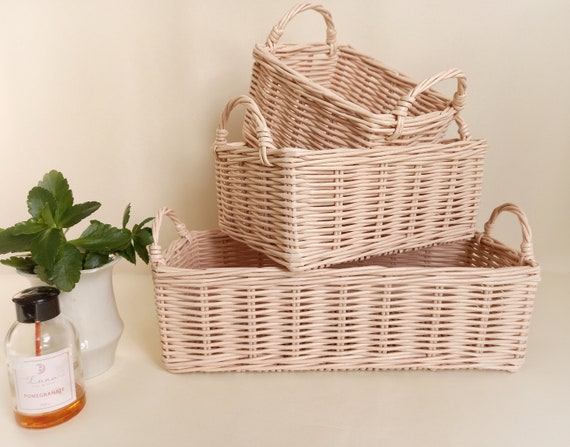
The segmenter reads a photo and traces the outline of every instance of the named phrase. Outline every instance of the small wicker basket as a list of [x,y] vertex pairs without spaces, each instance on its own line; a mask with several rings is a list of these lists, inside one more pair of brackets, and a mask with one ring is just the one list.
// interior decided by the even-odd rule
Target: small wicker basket
[[[524,363],[528,333],[540,272],[532,254],[531,233],[524,213],[514,205],[506,204],[494,210],[482,233],[476,233],[471,239],[321,270],[296,273],[282,269],[266,257],[216,230],[190,232],[171,210],[161,209],[155,219],[150,253],[164,365],[169,372],[246,371],[429,369],[489,369],[515,371]],[[503,210],[515,213],[524,232],[520,251],[509,248],[490,237],[495,219]],[[158,242],[164,217],[171,218],[179,235],[164,252]]]
[[[248,96],[241,96],[229,102],[223,112],[214,147],[219,221],[221,231],[259,251],[292,271],[307,270],[390,252],[423,247],[471,237],[474,231],[482,184],[484,158],[487,144],[484,140],[458,139],[437,143],[425,143],[412,146],[389,146],[373,149],[338,148],[315,151],[303,148],[275,148],[271,134],[257,105]],[[233,109],[244,104],[256,124],[257,141],[254,147],[241,143],[228,143],[226,125]]]
[[[457,120],[460,134],[466,131],[460,113],[464,106],[466,91],[466,78],[460,70],[453,69],[439,73],[419,83],[394,69],[346,45],[337,44],[335,25],[329,12],[319,4],[299,4],[289,11],[273,29],[264,45],[256,44],[253,53],[254,60],[250,84],[250,95],[258,104],[272,132],[275,144],[280,147],[301,147],[314,150],[340,147],[373,148],[389,143],[393,145],[423,142],[432,143],[442,141],[451,122]],[[326,23],[326,42],[311,44],[278,43],[288,23],[298,14],[311,9],[321,14]],[[456,79],[458,89],[451,99],[431,88],[446,79]],[[251,144],[256,141],[255,122],[246,118],[244,140]]]

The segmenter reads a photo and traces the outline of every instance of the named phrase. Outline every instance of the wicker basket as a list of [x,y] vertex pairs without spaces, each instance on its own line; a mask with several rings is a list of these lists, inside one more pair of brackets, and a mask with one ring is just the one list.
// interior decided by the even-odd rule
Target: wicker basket
[[[465,103],[466,79],[461,70],[453,69],[437,74],[419,83],[394,69],[345,45],[338,45],[335,28],[330,13],[320,5],[300,4],[290,10],[273,29],[264,45],[256,44],[253,53],[254,58],[249,95],[256,100],[267,121],[276,145],[280,147],[301,147],[313,149],[327,149],[339,147],[372,148],[386,144],[409,144],[417,142],[438,142],[444,138],[451,122],[458,121],[460,133],[466,132],[460,113]],[[312,9],[322,15],[327,26],[326,42],[314,44],[287,44],[278,42],[288,24],[298,13]],[[457,79],[457,90],[452,100],[431,88],[447,79]],[[255,141],[256,135],[253,121],[246,119],[245,140],[251,144]]]
[[[219,223],[221,231],[259,251],[292,271],[307,270],[375,255],[422,247],[471,237],[475,230],[475,223],[481,190],[486,142],[482,140],[456,139],[440,143],[418,144],[412,147],[388,146],[381,149],[326,149],[315,151],[302,148],[275,148],[263,116],[254,102],[248,96],[241,96],[229,102],[223,113],[214,146]],[[258,143],[252,148],[244,143],[228,143],[226,125],[232,110],[244,104],[255,119]]]
[[[505,204],[494,211],[483,233],[476,233],[471,239],[395,255],[384,256],[336,268],[296,273],[284,270],[259,253],[215,230],[190,232],[172,211],[164,209],[157,214],[153,230],[154,242],[150,250],[164,365],[169,372],[246,371],[428,369],[476,369],[517,370],[524,362],[528,332],[540,270],[533,257],[530,232],[525,215],[515,205]],[[523,240],[520,251],[509,248],[491,237],[492,225],[502,211],[510,211],[517,216],[523,229]],[[175,224],[179,235],[164,252],[158,243],[163,217],[169,217]]]

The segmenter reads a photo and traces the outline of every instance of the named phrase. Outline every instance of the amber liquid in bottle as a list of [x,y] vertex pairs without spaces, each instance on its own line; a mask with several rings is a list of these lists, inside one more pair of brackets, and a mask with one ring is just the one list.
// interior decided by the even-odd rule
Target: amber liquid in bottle
[[[80,412],[86,404],[86,397],[80,361],[80,351],[76,332],[71,323],[61,315],[57,299],[59,290],[49,287],[28,288],[20,293],[12,300],[16,303],[18,321],[9,330],[6,341],[6,348],[15,419],[20,426],[30,429],[40,429],[54,426],[69,420]],[[44,411],[50,407],[54,411]]]
[[77,399],[69,405],[54,411],[35,415],[33,414],[23,414],[14,409],[14,415],[17,423],[24,428],[33,429],[40,429],[54,426],[69,420],[81,411],[85,405],[86,401],[86,394],[82,387],[76,384],[76,391]]

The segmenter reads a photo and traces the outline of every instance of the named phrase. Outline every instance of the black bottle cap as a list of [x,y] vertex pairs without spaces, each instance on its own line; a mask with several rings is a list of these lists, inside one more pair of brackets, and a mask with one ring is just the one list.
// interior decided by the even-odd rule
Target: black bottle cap
[[13,297],[12,301],[15,303],[16,307],[17,320],[22,323],[32,323],[50,320],[60,314],[59,297],[59,289],[49,286],[40,286],[38,287],[33,287],[23,290]]

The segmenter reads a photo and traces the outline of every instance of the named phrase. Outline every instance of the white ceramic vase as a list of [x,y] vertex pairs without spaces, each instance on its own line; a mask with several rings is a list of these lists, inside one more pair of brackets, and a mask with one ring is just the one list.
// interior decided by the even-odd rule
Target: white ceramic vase
[[[116,349],[124,328],[124,324],[119,314],[116,304],[112,278],[113,268],[121,258],[117,258],[105,265],[95,269],[82,270],[80,280],[71,292],[61,292],[59,298],[61,311],[76,327],[80,341],[82,365],[85,378],[92,378],[108,370],[114,364]],[[29,280],[32,286],[43,284],[35,275],[24,274]]]

